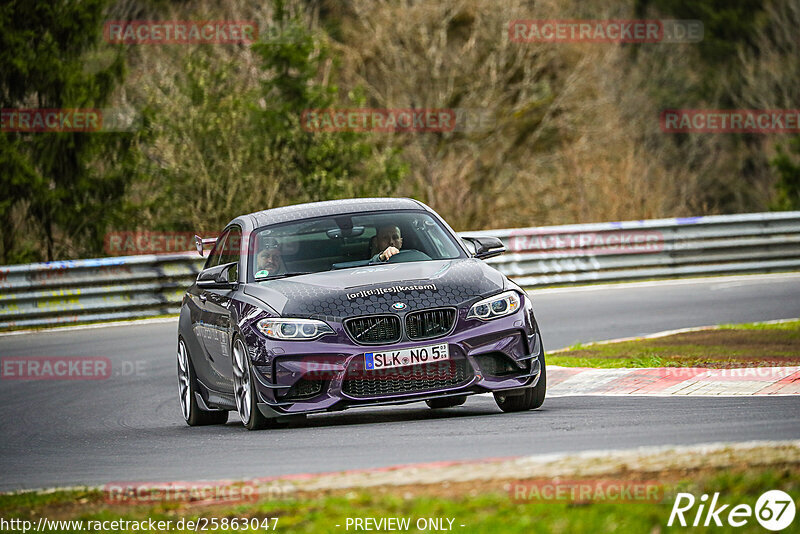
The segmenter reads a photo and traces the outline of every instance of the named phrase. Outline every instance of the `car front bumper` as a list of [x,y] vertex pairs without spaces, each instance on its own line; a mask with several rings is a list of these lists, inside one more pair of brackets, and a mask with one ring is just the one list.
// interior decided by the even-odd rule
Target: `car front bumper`
[[[536,325],[521,311],[510,316],[485,322],[472,319],[468,321],[460,312],[453,333],[436,339],[400,342],[387,346],[371,346],[355,344],[346,334],[340,324],[335,325],[338,335],[307,342],[294,341],[280,343],[259,338],[250,340],[259,410],[268,417],[336,411],[359,406],[373,406],[408,403],[437,398],[510,390],[535,386],[541,375],[544,360],[542,342]],[[403,379],[403,368],[397,368],[400,378],[390,374],[391,384],[382,381],[387,377],[361,372],[353,378],[353,369],[360,367],[365,353],[390,348],[394,350],[434,345],[447,342],[451,359],[447,361],[450,369],[459,369],[458,379],[442,380],[419,380],[419,374]],[[353,394],[353,385],[346,382],[353,379],[361,381],[368,393]],[[371,385],[370,380],[380,381]]]

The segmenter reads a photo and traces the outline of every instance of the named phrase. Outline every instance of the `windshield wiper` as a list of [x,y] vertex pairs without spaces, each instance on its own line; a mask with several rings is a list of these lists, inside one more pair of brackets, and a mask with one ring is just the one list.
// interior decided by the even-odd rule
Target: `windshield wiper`
[[263,281],[283,278],[296,276],[309,274],[313,274],[313,272],[289,272],[287,273],[278,274],[260,278],[256,278],[256,281]]

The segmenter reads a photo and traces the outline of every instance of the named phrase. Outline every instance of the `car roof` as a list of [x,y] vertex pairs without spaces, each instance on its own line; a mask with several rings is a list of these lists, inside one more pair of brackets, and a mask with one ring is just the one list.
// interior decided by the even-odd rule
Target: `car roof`
[[316,217],[365,212],[372,211],[386,211],[402,209],[412,209],[430,211],[423,203],[409,198],[359,198],[306,203],[269,209],[237,217],[233,222],[239,222],[253,229],[269,225]]

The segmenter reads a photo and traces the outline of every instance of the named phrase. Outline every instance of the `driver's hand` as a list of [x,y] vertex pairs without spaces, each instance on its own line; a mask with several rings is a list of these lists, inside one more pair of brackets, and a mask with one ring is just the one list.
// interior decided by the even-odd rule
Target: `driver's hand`
[[394,255],[399,253],[399,251],[396,247],[392,246],[389,246],[380,254],[379,259],[384,262]]

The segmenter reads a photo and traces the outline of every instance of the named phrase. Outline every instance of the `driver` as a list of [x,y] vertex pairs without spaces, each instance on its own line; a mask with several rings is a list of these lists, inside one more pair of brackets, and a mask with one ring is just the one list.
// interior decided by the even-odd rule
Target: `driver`
[[382,251],[373,257],[371,261],[376,262],[385,262],[394,255],[399,253],[403,242],[401,232],[398,226],[389,224],[378,227],[377,234],[375,238],[375,250]]

